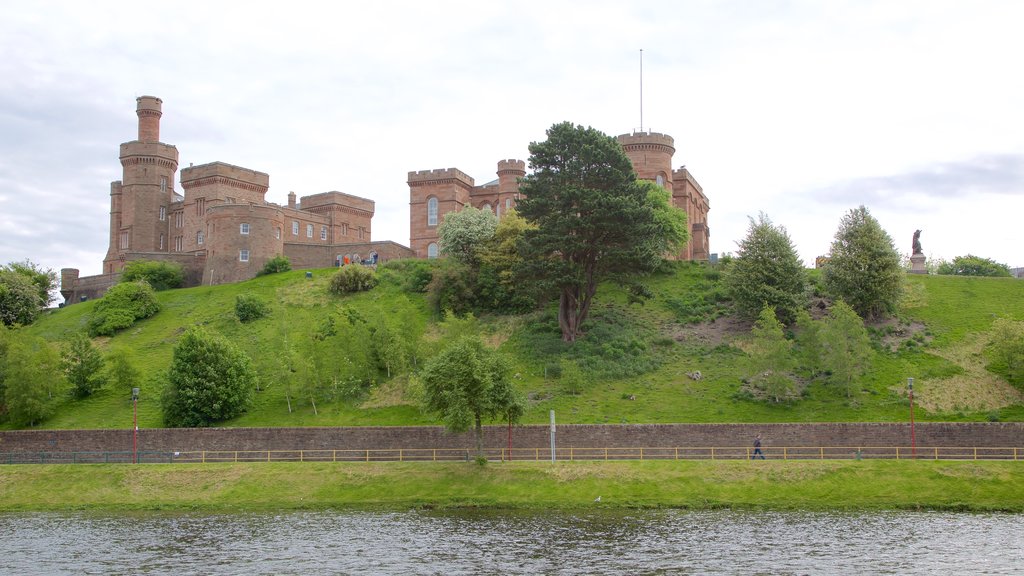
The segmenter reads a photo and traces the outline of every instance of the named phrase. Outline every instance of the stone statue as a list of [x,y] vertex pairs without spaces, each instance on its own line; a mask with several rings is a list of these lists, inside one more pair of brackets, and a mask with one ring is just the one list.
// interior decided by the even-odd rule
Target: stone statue
[[912,247],[912,254],[916,255],[918,254],[922,254],[922,247],[920,241],[920,236],[922,231],[919,229],[914,232],[913,236]]

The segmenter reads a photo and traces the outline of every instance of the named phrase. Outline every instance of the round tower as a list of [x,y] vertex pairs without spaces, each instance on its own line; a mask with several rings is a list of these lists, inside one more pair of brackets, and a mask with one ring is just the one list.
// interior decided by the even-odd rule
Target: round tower
[[526,164],[523,160],[511,159],[499,161],[497,165],[498,185],[497,210],[497,214],[501,215],[514,208],[519,194],[520,181],[526,174],[525,168]]
[[630,159],[639,178],[655,182],[671,191],[673,187],[672,168],[672,158],[675,151],[673,138],[669,135],[652,132],[634,132],[630,134],[619,135],[617,139]]
[[137,98],[138,134],[138,141],[145,142],[160,142],[160,119],[162,115],[162,99],[152,96],[142,96]]

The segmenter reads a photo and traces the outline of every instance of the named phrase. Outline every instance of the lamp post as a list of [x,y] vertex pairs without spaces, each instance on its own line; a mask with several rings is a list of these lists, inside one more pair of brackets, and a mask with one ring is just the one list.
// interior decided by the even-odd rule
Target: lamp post
[[908,394],[910,405],[910,434],[912,455],[912,459],[916,459],[916,445],[915,438],[914,415],[913,392],[913,378],[908,378]]
[[132,390],[133,414],[133,463],[138,464],[137,449],[138,432],[137,415],[137,405],[139,394],[139,387],[133,387]]

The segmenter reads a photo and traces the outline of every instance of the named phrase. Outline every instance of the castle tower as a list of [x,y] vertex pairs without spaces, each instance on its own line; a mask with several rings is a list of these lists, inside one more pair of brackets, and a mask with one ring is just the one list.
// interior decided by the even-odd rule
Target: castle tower
[[410,188],[410,247],[418,258],[436,257],[439,252],[438,234],[437,230],[445,214],[461,210],[463,206],[469,204],[470,196],[475,184],[474,179],[456,168],[440,169],[409,172],[407,182]]
[[653,181],[671,191],[673,190],[672,160],[675,151],[673,138],[669,135],[652,132],[634,132],[630,134],[619,135],[617,138],[633,165],[635,171],[640,179]]
[[173,197],[173,184],[178,164],[178,150],[173,146],[159,142],[159,126],[162,113],[162,100],[152,96],[137,97],[138,140],[121,144],[119,157],[123,168],[122,180],[111,184],[111,223],[110,244],[104,262],[104,273],[116,272],[122,268],[126,254],[130,252],[168,252],[170,239],[168,213]]
[[510,159],[499,161],[497,166],[498,184],[498,192],[496,212],[499,216],[507,213],[510,209],[514,209],[519,196],[519,179],[525,177],[526,173],[525,169],[526,163],[521,160]]

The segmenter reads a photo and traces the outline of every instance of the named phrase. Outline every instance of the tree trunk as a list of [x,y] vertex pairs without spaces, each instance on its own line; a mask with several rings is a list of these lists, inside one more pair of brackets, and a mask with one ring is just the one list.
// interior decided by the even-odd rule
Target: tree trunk
[[475,416],[475,431],[476,449],[477,457],[483,457],[482,427],[482,421],[481,416],[478,412]]

